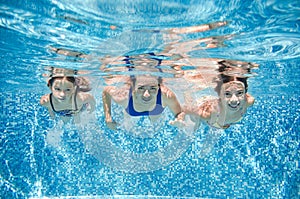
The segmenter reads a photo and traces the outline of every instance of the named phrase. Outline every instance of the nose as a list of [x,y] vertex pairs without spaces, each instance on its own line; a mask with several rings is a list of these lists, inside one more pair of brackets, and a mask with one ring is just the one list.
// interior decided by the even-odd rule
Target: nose
[[230,103],[233,105],[237,105],[239,102],[238,97],[234,94],[233,94],[230,100]]
[[64,97],[65,95],[65,93],[66,92],[62,91],[59,93],[60,97]]
[[150,94],[148,90],[146,90],[143,95],[145,97],[150,97]]

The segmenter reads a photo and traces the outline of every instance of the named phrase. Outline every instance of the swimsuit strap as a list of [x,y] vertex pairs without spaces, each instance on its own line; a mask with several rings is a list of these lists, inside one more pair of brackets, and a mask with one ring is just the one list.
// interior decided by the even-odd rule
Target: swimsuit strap
[[131,69],[135,67],[131,67],[130,58],[131,60],[130,56],[126,55],[124,59],[122,60],[125,61],[126,67],[129,68],[130,71],[130,69],[133,70]]
[[54,112],[58,112],[54,109],[54,106],[52,100],[52,93],[49,94],[51,95],[49,95],[51,107]]
[[[156,54],[152,52],[149,53],[145,53],[151,56],[150,59],[152,59],[158,61],[157,65],[156,64],[155,68],[158,68],[160,72],[163,72],[161,68],[157,66],[159,66],[160,66],[162,62],[163,59],[158,58]],[[125,55],[125,58],[122,60],[125,61],[126,67],[130,70],[128,71],[133,71],[131,70],[135,67],[130,63],[130,59],[132,59],[129,55]],[[160,54],[159,56],[161,56]]]
[[159,105],[163,106],[162,105],[162,101],[161,97],[162,99],[161,94],[161,89],[159,85],[159,90],[158,90],[156,102],[156,106]]
[[160,66],[162,61],[162,59],[157,58],[157,55],[155,53],[151,52],[146,54],[150,54],[149,55],[154,57],[151,58],[158,61],[157,67],[158,66]]
[[[52,99],[52,94],[51,92],[49,96],[50,100],[50,103],[51,107],[54,112],[60,112],[56,110],[55,110]],[[74,95],[74,100],[75,110],[73,111],[77,111],[78,109],[76,97],[77,95],[77,90],[76,88],[75,97]]]
[[77,94],[78,88],[76,85],[76,89],[74,95],[74,99],[75,111],[79,110],[78,109],[77,102],[76,98],[77,100]]
[[[128,71],[132,71],[134,67],[135,66],[132,66],[129,60],[130,60],[130,56],[126,55],[125,57],[126,58],[122,60],[125,61],[126,66],[128,69]],[[134,82],[135,80],[135,76],[134,75],[130,75],[130,79]]]

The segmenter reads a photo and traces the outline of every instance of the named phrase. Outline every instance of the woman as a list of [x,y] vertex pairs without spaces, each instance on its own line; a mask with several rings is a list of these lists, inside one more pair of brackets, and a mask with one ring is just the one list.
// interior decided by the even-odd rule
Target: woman
[[111,115],[111,102],[112,100],[116,103],[122,106],[125,110],[126,117],[131,116],[131,117],[142,116],[148,116],[152,122],[156,121],[164,111],[165,107],[167,107],[172,111],[175,116],[175,120],[171,124],[177,126],[182,122],[183,118],[181,107],[174,93],[169,89],[163,85],[162,86],[161,80],[155,77],[147,75],[140,75],[142,76],[131,77],[130,81],[121,88],[114,86],[106,86],[103,91],[102,97],[105,115],[105,120],[107,125],[110,129],[115,130],[118,125],[113,119]]

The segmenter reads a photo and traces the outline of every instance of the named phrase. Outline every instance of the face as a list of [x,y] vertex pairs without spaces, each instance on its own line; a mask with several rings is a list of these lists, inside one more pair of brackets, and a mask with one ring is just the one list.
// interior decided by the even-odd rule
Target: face
[[231,81],[233,82],[229,82],[222,85],[220,95],[221,100],[223,107],[227,108],[229,110],[233,111],[237,111],[243,108],[245,104],[246,100],[245,95],[245,88],[243,83],[238,81]]
[[156,103],[156,98],[158,91],[159,88],[157,79],[153,77],[137,77],[134,89],[135,99],[137,101],[144,104],[151,104]]
[[72,95],[75,91],[75,87],[73,83],[64,78],[62,79],[58,79],[54,80],[53,85],[52,83],[51,89],[53,96],[54,97],[59,101],[65,101],[69,100],[72,96]]

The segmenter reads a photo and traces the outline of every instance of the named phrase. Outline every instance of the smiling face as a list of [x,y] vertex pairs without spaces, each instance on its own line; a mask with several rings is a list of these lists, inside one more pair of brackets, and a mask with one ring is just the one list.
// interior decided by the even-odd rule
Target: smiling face
[[156,97],[158,93],[159,86],[158,81],[155,77],[150,77],[142,76],[136,78],[134,89],[134,94],[135,102],[137,102],[143,104],[147,104],[152,105],[156,103]]
[[243,83],[239,81],[232,81],[222,85],[220,93],[220,97],[222,106],[228,110],[233,111],[233,112],[241,110],[244,106],[246,102],[245,93],[245,87]]
[[70,100],[75,91],[75,86],[73,82],[69,79],[66,77],[63,77],[59,78],[55,78],[51,84],[50,83],[50,88],[52,92],[54,98],[58,100],[60,102],[62,102]]

